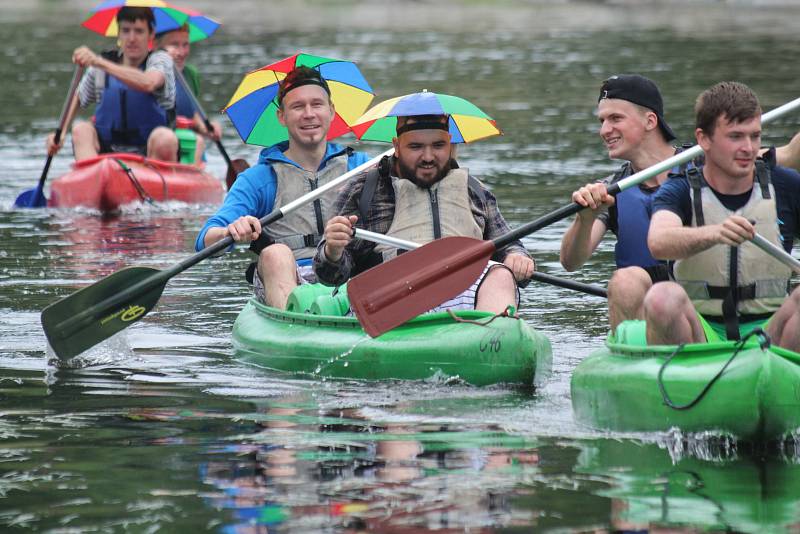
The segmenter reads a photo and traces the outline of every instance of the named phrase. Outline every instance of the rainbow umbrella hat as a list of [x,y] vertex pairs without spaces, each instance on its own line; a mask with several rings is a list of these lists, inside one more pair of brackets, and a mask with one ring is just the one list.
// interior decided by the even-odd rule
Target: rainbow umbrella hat
[[245,143],[267,147],[289,139],[288,132],[279,122],[277,116],[278,103],[277,98],[280,81],[297,66],[306,66],[318,70],[328,84],[336,113],[327,136],[328,140],[341,136],[351,131],[351,125],[368,107],[374,96],[373,91],[356,65],[352,62],[299,53],[295,55],[252,71],[246,74],[228,103],[223,109]]
[[389,99],[376,105],[353,123],[352,130],[359,139],[386,142],[391,142],[396,135],[397,116],[432,115],[449,115],[449,132],[452,138],[452,143],[466,143],[497,135],[503,135],[494,120],[472,103],[459,97],[425,91]]
[[94,8],[88,18],[83,22],[82,26],[103,36],[115,37],[119,34],[116,19],[117,14],[122,7],[148,7],[152,9],[155,17],[155,34],[178,29],[187,24],[190,42],[195,42],[211,36],[221,24],[195,10],[176,6],[160,0],[107,0]]

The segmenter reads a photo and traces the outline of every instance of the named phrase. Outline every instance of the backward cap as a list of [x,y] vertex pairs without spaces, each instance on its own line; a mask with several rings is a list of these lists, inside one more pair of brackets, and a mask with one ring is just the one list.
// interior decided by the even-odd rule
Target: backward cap
[[667,141],[677,138],[664,119],[663,100],[660,91],[653,81],[643,76],[636,74],[623,74],[612,76],[604,81],[599,95],[598,102],[604,99],[622,99],[647,108],[654,112],[658,119],[658,124]]

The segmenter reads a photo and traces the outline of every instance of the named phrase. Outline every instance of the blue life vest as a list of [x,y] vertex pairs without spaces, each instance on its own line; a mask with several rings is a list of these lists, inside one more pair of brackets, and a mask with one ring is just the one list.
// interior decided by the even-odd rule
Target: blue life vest
[[[644,190],[636,185],[616,195],[617,241],[615,248],[616,263],[618,268],[637,266],[645,268],[665,263],[654,258],[650,252],[647,243],[650,219],[652,214],[652,198],[656,190]],[[621,171],[614,176],[614,183],[632,174],[629,163],[625,163]]]
[[195,111],[191,96],[187,93],[187,89],[185,89],[183,84],[179,83],[176,83],[176,98],[175,109],[176,115],[190,118],[194,117]]
[[[102,94],[102,98],[96,110],[95,117],[95,125],[101,145],[109,146],[118,145],[140,147],[146,147],[149,135],[157,126],[167,126],[170,121],[170,113],[159,105],[155,96],[151,93],[132,89],[118,79],[105,73],[105,87]],[[140,66],[141,70],[145,71],[146,59]]]
[[[617,268],[633,266],[641,267],[647,271],[654,282],[668,280],[671,268],[668,262],[655,259],[650,252],[647,241],[652,210],[652,201],[658,188],[648,189],[638,186],[627,189],[615,196],[615,204],[610,211],[611,216],[616,216],[617,242],[615,246],[615,256]],[[630,162],[626,162],[609,180],[609,184],[619,181],[633,174]],[[688,162],[672,169],[670,174],[681,174],[696,166],[696,162]],[[680,153],[690,145],[685,145],[676,149],[675,154]]]

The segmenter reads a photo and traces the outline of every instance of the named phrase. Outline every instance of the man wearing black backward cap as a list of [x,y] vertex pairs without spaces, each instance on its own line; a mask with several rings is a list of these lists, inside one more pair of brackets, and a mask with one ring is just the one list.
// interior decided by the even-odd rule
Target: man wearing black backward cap
[[599,95],[597,112],[600,123],[599,133],[605,144],[610,158],[625,161],[617,172],[603,180],[586,185],[573,193],[573,201],[590,208],[579,213],[562,239],[560,257],[562,265],[569,271],[576,270],[585,263],[597,247],[608,229],[618,237],[615,252],[617,269],[608,284],[609,298],[609,319],[612,330],[624,319],[642,318],[642,299],[654,282],[668,279],[667,263],[654,259],[647,248],[647,237],[653,195],[667,178],[668,170],[614,197],[607,194],[606,186],[673,156],[677,150],[670,143],[676,136],[664,119],[663,102],[660,92],[655,83],[643,76],[634,74],[613,76],[603,82]]
[[[397,255],[397,250],[353,237],[353,226],[423,244],[442,237],[463,236],[489,240],[508,232],[510,228],[498,210],[495,197],[476,179],[451,159],[451,140],[448,128],[448,117],[444,115],[418,115],[397,118],[396,136],[393,140],[395,155],[351,180],[340,193],[333,207],[337,215],[326,224],[324,237],[314,258],[314,270],[319,281],[331,285],[340,285],[359,272]],[[475,309],[497,313],[519,304],[518,284],[529,278],[535,266],[521,242],[517,241],[497,252],[481,275],[468,290],[434,309]]]

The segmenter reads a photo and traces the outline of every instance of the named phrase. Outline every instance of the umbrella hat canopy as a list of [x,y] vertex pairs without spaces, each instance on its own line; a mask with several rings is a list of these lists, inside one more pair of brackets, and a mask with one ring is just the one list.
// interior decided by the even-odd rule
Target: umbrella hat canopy
[[368,111],[353,124],[353,131],[359,139],[386,142],[391,142],[396,135],[397,116],[430,115],[449,115],[449,130],[453,143],[467,143],[484,138],[502,134],[495,121],[475,105],[460,97],[424,91],[390,99],[376,105]]
[[374,96],[372,89],[355,64],[347,61],[299,53],[290,57],[247,73],[242,80],[228,103],[223,110],[227,114],[243,141],[247,143],[261,146],[270,146],[288,139],[288,131],[279,122],[277,116],[278,105],[277,98],[280,83],[295,67],[302,66],[317,69],[330,88],[332,101],[336,112],[327,136],[329,140],[349,132],[354,121],[359,118],[369,105]]
[[93,9],[90,15],[81,25],[88,29],[104,36],[114,37],[118,35],[118,28],[116,17],[120,9],[124,7],[147,7],[152,8],[155,20],[155,34],[178,29],[187,24],[190,42],[195,42],[206,38],[212,35],[221,24],[195,10],[176,6],[160,0],[106,0]]

